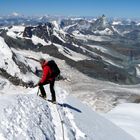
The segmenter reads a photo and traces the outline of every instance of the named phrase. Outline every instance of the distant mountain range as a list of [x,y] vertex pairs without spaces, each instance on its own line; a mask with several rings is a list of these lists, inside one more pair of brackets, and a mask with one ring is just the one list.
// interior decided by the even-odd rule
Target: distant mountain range
[[[27,17],[16,15],[11,16],[7,17],[0,17],[0,24],[1,26],[0,31],[0,35],[4,40],[7,45],[11,48],[17,48],[29,50],[29,49],[37,52],[39,51],[44,52],[52,56],[66,61],[67,64],[75,68],[81,72],[91,77],[104,80],[108,80],[113,82],[127,84],[135,84],[140,82],[139,68],[140,50],[140,24],[138,21],[118,20],[110,20],[104,15],[96,19],[76,18],[62,18],[45,16],[43,17]],[[15,55],[13,55],[14,62],[16,59],[16,64],[21,65],[15,57]],[[28,67],[21,66],[28,71],[32,70]]]

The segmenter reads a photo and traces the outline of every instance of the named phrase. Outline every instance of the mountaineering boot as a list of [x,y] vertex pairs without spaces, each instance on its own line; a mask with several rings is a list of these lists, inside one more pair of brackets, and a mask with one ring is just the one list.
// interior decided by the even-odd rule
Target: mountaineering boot
[[44,99],[47,99],[47,96],[43,96],[41,93],[39,96]]
[[56,100],[52,100],[52,103],[55,104],[56,104]]

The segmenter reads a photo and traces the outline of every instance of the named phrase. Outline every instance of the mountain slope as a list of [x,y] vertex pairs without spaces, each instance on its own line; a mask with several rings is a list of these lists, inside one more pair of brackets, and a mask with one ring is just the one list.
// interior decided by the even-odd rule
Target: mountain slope
[[[58,104],[57,106],[41,98],[36,96],[37,88],[33,89],[27,94],[18,94],[10,95],[8,94],[0,96],[0,103],[1,101],[0,108],[1,113],[0,120],[0,137],[4,140],[12,140],[25,139],[32,140],[30,139],[39,140],[44,140],[48,139],[53,140],[63,140],[63,134],[65,139],[75,140],[73,139],[80,140],[84,139],[89,140],[93,139],[100,140],[107,140],[105,139],[112,140],[132,140],[134,139],[122,130],[111,123],[102,117],[93,112],[87,107],[83,105],[77,100],[72,97],[69,97],[67,93],[63,90],[57,86],[57,94]],[[64,135],[63,133],[61,124],[64,128]],[[60,120],[64,120],[62,124]],[[45,90],[48,91],[48,88]],[[112,132],[110,135],[110,131]],[[50,96],[47,97],[50,98]]]

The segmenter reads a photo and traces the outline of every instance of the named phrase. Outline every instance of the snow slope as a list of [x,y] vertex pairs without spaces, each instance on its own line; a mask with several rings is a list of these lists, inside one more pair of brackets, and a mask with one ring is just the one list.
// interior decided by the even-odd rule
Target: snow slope
[[25,27],[20,25],[21,26],[13,26],[10,28],[4,28],[8,30],[7,33],[7,35],[15,39],[18,37],[22,36],[21,35],[24,31]]
[[119,128],[117,127],[112,123],[108,121],[104,118],[100,116],[96,113],[95,112],[91,112],[91,109],[86,106],[85,105],[80,103],[76,98],[70,97],[68,99],[68,103],[69,103],[73,106],[77,106],[75,107],[81,110],[81,114],[76,111],[72,110],[73,115],[74,113],[74,118],[77,125],[82,131],[86,133],[87,137],[86,139],[93,140],[91,139],[100,140],[126,140],[133,139],[132,137],[128,136],[128,134],[123,131]]
[[63,54],[65,56],[75,61],[78,61],[83,60],[89,58],[79,53],[73,51],[69,49],[62,46],[63,45],[55,44],[54,42],[54,45],[58,48],[59,52]]
[[105,115],[107,119],[111,120],[112,122],[118,126],[123,129],[128,133],[132,135],[136,140],[139,140],[140,138],[140,113],[139,108],[140,110],[140,104],[128,103],[124,103],[126,104],[122,104],[118,106],[114,109]]
[[47,42],[45,42],[45,40],[38,37],[34,35],[33,35],[31,39],[34,44],[36,45],[40,43],[41,44],[44,46],[48,45],[52,45],[51,44],[50,40],[47,44]]
[[5,69],[8,73],[14,76],[16,73],[20,73],[20,71],[18,67],[15,63],[12,58],[13,54],[11,49],[9,47],[5,42],[3,38],[1,36],[0,39],[0,55],[1,59],[0,64],[0,68],[1,68]]
[[[38,140],[47,140],[45,139],[54,140],[84,140],[82,139],[91,140],[93,139],[98,140],[133,140],[133,138],[122,130],[114,125],[113,124],[97,114],[74,98],[69,96],[68,97],[68,93],[57,86],[56,88],[57,94],[58,105],[55,105],[41,98],[36,96],[36,91],[37,93],[38,88],[30,89],[30,92],[23,94],[10,94],[0,95],[0,113],[1,111],[0,120],[0,136],[1,140],[33,140],[31,139]],[[44,86],[48,94],[48,99],[51,99],[48,90],[48,86]]]

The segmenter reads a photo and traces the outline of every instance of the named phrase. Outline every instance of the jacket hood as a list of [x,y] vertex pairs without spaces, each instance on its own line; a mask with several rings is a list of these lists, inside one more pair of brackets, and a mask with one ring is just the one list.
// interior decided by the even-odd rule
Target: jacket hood
[[47,66],[48,62],[47,61],[41,65],[42,67],[42,68],[46,66]]

